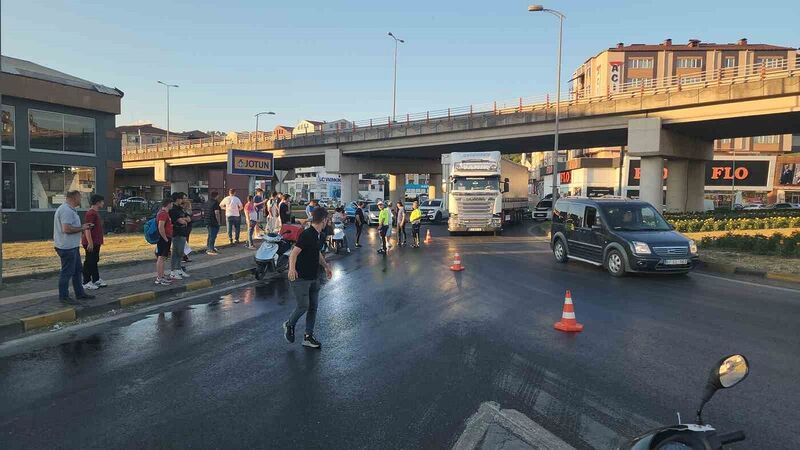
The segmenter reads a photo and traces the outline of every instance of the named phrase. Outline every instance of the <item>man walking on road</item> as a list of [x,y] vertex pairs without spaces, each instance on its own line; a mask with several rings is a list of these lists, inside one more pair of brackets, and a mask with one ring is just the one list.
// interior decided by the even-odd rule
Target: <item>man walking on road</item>
[[[236,195],[236,189],[230,189],[228,194],[220,203],[220,207],[224,209],[226,213],[227,231],[230,244],[239,243],[241,227],[241,212],[243,208],[243,205],[241,201]],[[235,227],[235,242],[234,239],[233,230]]]
[[361,247],[360,243],[360,239],[365,221],[365,217],[363,209],[364,205],[364,201],[360,201],[357,203],[357,207],[354,214],[354,219],[356,230],[355,247]]
[[81,239],[81,243],[85,251],[85,260],[83,268],[83,281],[85,290],[95,290],[101,287],[107,287],[107,283],[100,278],[98,268],[100,249],[104,237],[102,221],[98,212],[104,207],[104,197],[95,193],[90,200],[91,205],[85,216],[85,222],[91,225],[91,228],[84,231]]
[[312,213],[311,225],[302,232],[295,246],[290,253],[288,277],[297,305],[290,317],[283,325],[285,339],[292,344],[295,339],[295,326],[301,315],[306,314],[306,325],[303,346],[314,348],[320,348],[321,344],[313,335],[318,304],[319,292],[319,267],[324,266],[328,280],[332,277],[331,268],[320,251],[320,236],[328,215],[326,208],[316,208]]
[[[90,230],[93,226],[88,223],[82,225],[76,209],[80,205],[81,197],[80,191],[75,190],[67,193],[65,200],[57,209],[54,216],[54,230],[53,235],[55,251],[60,258],[61,266],[58,284],[60,302],[73,305],[81,305],[77,300],[94,299],[95,297],[85,292],[82,281],[82,267],[80,257],[81,234],[86,230]],[[69,297],[69,283],[71,279],[76,300]]]
[[218,255],[218,250],[215,245],[216,240],[220,227],[221,221],[221,210],[220,203],[217,199],[219,193],[213,190],[210,194],[206,212],[208,233],[206,251],[208,255]]

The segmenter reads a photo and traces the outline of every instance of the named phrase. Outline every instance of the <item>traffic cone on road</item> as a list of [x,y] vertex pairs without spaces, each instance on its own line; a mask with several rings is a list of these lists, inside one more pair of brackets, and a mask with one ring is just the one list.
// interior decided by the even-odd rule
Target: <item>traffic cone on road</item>
[[461,263],[461,259],[460,255],[457,251],[454,256],[454,260],[453,265],[449,268],[453,271],[462,271],[465,269],[464,268]]
[[433,242],[430,229],[428,229],[427,232],[426,237],[424,241],[425,244],[430,244]]
[[555,329],[566,332],[579,332],[583,330],[583,325],[577,322],[576,319],[570,291],[567,289],[565,296],[564,304],[562,313],[562,317],[560,321],[554,324]]

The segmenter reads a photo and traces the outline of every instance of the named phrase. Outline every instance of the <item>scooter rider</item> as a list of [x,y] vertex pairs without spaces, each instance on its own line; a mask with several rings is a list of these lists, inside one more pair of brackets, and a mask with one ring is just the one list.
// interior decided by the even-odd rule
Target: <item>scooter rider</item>
[[334,232],[332,236],[336,236],[336,232],[335,230],[337,223],[342,223],[342,247],[345,248],[347,253],[351,253],[348,241],[347,234],[345,230],[346,226],[348,220],[343,207],[341,206],[335,209],[332,220],[334,227]]

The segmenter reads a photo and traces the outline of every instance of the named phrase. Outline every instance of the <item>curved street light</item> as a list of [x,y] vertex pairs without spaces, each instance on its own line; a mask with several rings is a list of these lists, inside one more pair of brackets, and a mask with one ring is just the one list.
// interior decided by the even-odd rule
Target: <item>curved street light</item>
[[170,122],[170,105],[169,88],[176,88],[180,87],[176,84],[169,84],[159,80],[157,80],[157,83],[164,85],[166,88],[167,112],[166,143],[166,147],[167,153],[169,150],[169,144]]
[[405,43],[405,40],[397,38],[392,32],[388,32],[388,36],[392,37],[395,43],[394,56],[394,65],[393,88],[393,104],[392,121],[395,122],[396,110],[396,93],[397,71],[397,63],[398,43]]
[[263,111],[265,112],[260,112],[254,115],[255,119],[256,119],[255,130],[255,149],[257,149],[258,139],[259,117],[262,115],[275,115],[276,113],[272,111]]
[[557,174],[559,150],[559,129],[560,107],[561,79],[562,51],[563,29],[563,23],[566,16],[557,10],[546,8],[542,5],[531,5],[527,8],[529,12],[545,12],[559,18],[558,54],[557,61],[557,78],[556,101],[556,109],[554,129],[553,171],[552,194],[554,203],[557,198],[558,194],[558,187]]

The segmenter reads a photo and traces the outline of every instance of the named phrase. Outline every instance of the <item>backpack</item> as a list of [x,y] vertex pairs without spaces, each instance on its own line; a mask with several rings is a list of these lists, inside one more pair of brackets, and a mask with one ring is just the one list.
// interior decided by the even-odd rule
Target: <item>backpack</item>
[[152,217],[144,224],[143,231],[145,240],[150,244],[157,244],[160,238],[160,234],[158,230],[158,225],[156,221],[156,217]]

